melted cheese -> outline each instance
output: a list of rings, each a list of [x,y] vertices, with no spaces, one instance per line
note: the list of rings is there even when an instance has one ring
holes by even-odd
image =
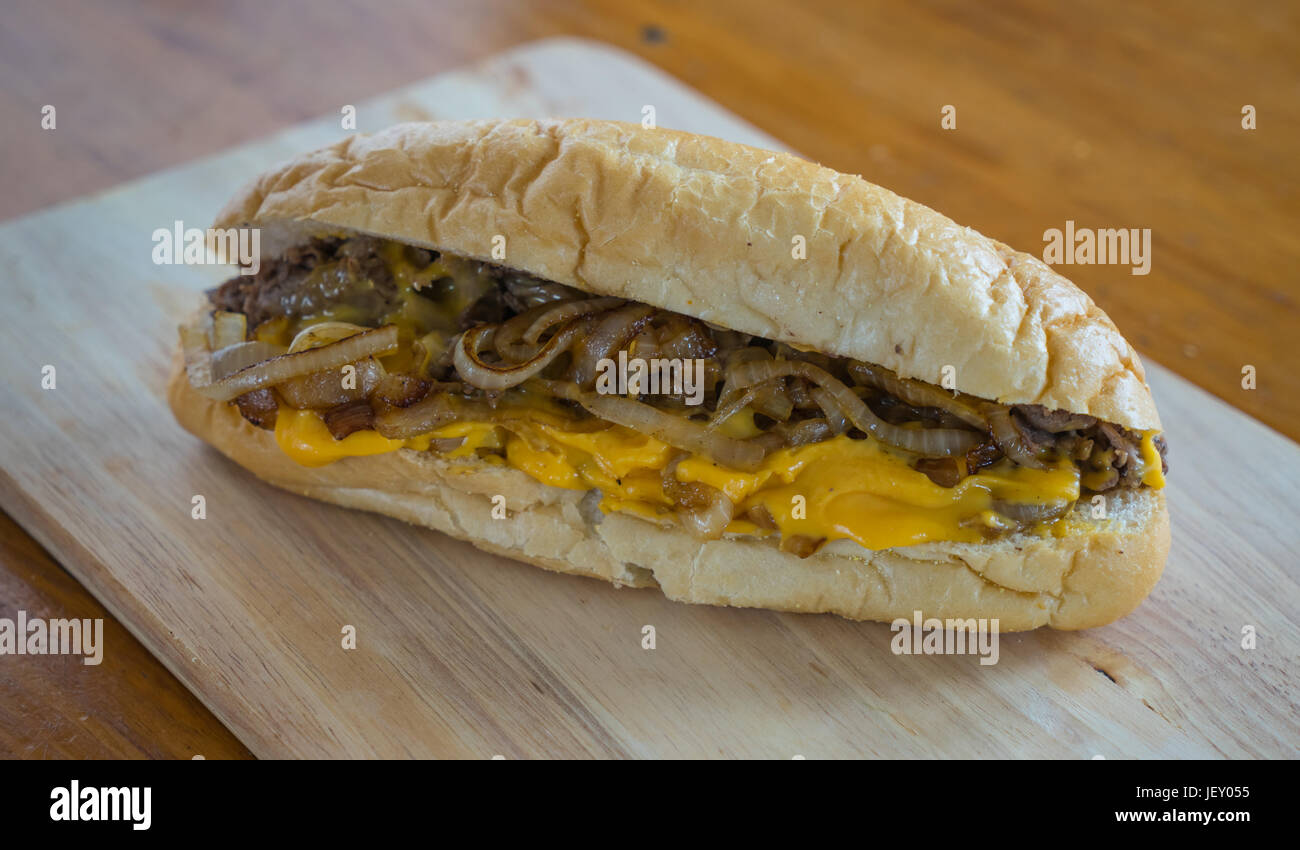
[[[1163,488],[1165,484],[1163,472],[1163,463],[1158,450],[1154,444],[1154,438],[1160,433],[1156,431],[1145,431],[1140,446],[1140,450],[1144,465],[1144,469],[1141,480],[1142,484],[1157,489]]]
[[[1049,470],[1036,470],[1007,464],[966,477],[956,487],[944,488],[910,467],[905,457],[872,440],[855,440],[840,436],[827,441],[771,453],[756,474],[737,473],[698,457],[680,463],[677,472],[680,480],[697,480],[723,490],[743,511],[757,504],[766,508],[783,536],[801,535],[817,539],[852,539],[871,550],[936,540],[979,542],[985,539],[981,527],[997,527],[1002,518],[993,511],[994,501],[1040,504],[1078,499],[1079,472],[1066,460]]]
[[[906,457],[870,439],[854,440],[843,435],[824,442],[771,453],[755,473],[739,472],[694,454],[681,460],[674,473],[680,482],[701,482],[724,492],[742,513],[755,505],[765,507],[782,535],[853,540],[873,550],[937,540],[976,542],[985,540],[983,529],[1001,529],[1008,521],[994,510],[998,501],[1037,504],[1078,499],[1081,481],[1076,466],[1065,460],[1044,471],[1003,463],[964,478],[956,487],[943,488],[909,466]],[[676,453],[668,444],[618,425],[583,431],[566,430],[561,421],[495,424],[458,422],[409,440],[390,440],[374,432],[358,432],[336,441],[316,413],[281,408],[274,433],[283,451],[299,463],[315,467],[345,457],[381,454],[405,447],[427,451],[431,440],[464,437],[464,442],[445,456],[503,462],[548,485],[569,489],[600,489],[604,495],[600,508],[659,519],[673,516],[674,502],[663,492],[662,471]],[[1143,438],[1144,484],[1163,487],[1160,459],[1150,431]],[[1068,517],[1035,530],[1043,534],[1066,535],[1079,529]],[[736,534],[769,534],[746,520],[735,520],[726,530]],[[504,462],[495,454],[478,455],[480,449],[504,450]]]
[[[375,455],[394,451],[405,446],[407,441],[388,439],[373,431],[358,431],[341,440],[335,440],[318,414],[307,410],[295,410],[282,405],[277,413],[274,432],[277,443],[283,452],[296,462],[305,466],[321,466],[346,457]]]

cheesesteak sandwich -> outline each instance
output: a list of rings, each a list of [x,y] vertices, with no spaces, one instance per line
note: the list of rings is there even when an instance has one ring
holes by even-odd
[[[299,157],[252,182],[220,214],[215,226],[260,228],[261,265],[208,292],[208,303],[181,333],[184,361],[169,386],[170,405],[183,426],[272,484],[319,499],[399,517],[534,565],[662,591],[681,601],[839,614],[854,619],[999,618],[1001,630],[1092,627],[1125,615],[1147,595],[1163,569],[1169,546],[1161,426],[1139,359],[1106,315],[1085,294],[1041,263],[870,183],[789,156],[687,134],[608,121],[454,121],[403,125]]]

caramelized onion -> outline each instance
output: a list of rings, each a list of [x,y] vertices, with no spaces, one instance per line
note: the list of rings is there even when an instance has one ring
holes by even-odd
[[[676,456],[661,472],[661,484],[664,495],[674,503],[679,520],[696,534],[706,539],[719,539],[735,515],[735,505],[727,495],[719,489],[701,482],[686,482],[678,480],[676,473],[679,464],[687,455],[683,453]]]
[[[766,349],[758,346],[746,346],[735,350],[728,356],[724,373],[726,382],[731,382],[735,370],[744,365],[756,361],[771,361],[772,357]]]
[[[408,407],[426,396],[433,387],[433,383],[413,375],[387,374],[377,383],[374,394],[376,399],[386,404],[399,407]],[[456,384],[456,389],[461,386]]]
[[[263,341],[247,341],[229,345],[212,353],[212,372],[215,379],[220,379],[253,365],[285,353],[284,347]]]
[[[751,507],[743,514],[743,518],[764,529],[775,530],[779,528],[767,507],[761,504],[756,504]]]
[[[930,428],[908,429],[886,424],[889,433],[896,435],[881,437],[882,441],[925,457],[946,457],[963,455],[983,441],[985,434],[956,429]]]
[[[734,349],[727,357],[723,374],[724,390],[718,402],[718,406],[709,427],[717,427],[747,406],[777,421],[786,421],[793,412],[794,404],[783,379],[776,378],[744,386],[732,380],[736,370],[744,364],[758,361],[771,362],[770,353],[759,347],[752,346]]]
[[[531,311],[516,315],[495,327],[491,337],[492,346],[501,359],[507,363],[519,363],[530,360],[536,355],[538,346],[523,344],[522,335],[532,320]]]
[[[365,398],[334,406],[323,413],[321,417],[334,439],[340,440],[357,431],[368,430],[373,426],[374,414],[369,402]]]
[[[834,436],[833,430],[824,418],[814,418],[804,420],[784,428],[779,432],[783,435],[785,444],[789,447],[796,447],[824,441]]]
[[[522,383],[543,370],[557,357],[573,344],[580,326],[575,320],[552,336],[532,358],[523,363],[505,365],[484,363],[479,356],[479,350],[492,339],[497,327],[489,325],[481,325],[464,332],[461,337],[453,342],[454,354],[453,360],[456,370],[465,381],[473,386],[487,390],[499,390],[509,388]]]
[[[289,353],[295,353],[323,346],[365,332],[367,328],[361,325],[347,322],[335,321],[326,321],[313,324],[301,330],[292,340],[288,349]]]
[[[360,333],[330,344],[294,353],[283,354],[243,368],[231,374],[219,377],[214,374],[211,352],[201,350],[191,352],[191,346],[197,344],[193,334],[182,333],[186,349],[187,372],[192,386],[203,395],[218,401],[229,401],[247,392],[278,384],[293,378],[325,370],[335,369],[373,355],[388,353],[396,349],[398,342],[398,329],[392,325]]]
[[[765,454],[781,449],[786,445],[785,432],[791,427],[791,423],[780,423],[776,428],[746,441],[760,447]]]
[[[849,425],[847,417],[831,394],[826,390],[820,387],[814,387],[810,392],[810,396],[821,408],[825,416],[825,420],[834,435],[844,434],[848,429]]]
[[[537,410],[534,406],[502,404],[493,405],[483,400],[469,399],[444,391],[434,393],[406,408],[380,405],[375,421],[375,429],[383,436],[393,439],[403,439],[422,435],[452,422],[477,422],[495,424],[526,423],[538,421]],[[563,423],[564,431],[577,432],[597,430],[608,426],[595,420],[575,420]]]
[[[179,331],[182,345],[185,369],[191,385],[195,387],[211,384],[215,380],[213,376],[214,368],[211,346],[205,323],[210,327],[212,317],[206,316],[193,324],[180,327]]]
[[[1047,466],[1022,439],[1011,418],[1010,410],[1003,406],[992,404],[984,404],[984,410],[990,425],[994,439],[999,447],[1008,458],[1017,464],[1034,468],[1043,469]]]
[[[273,390],[266,388],[241,395],[235,399],[236,404],[241,415],[252,424],[260,428],[274,430],[278,409],[278,403]]]
[[[795,408],[799,410],[812,410],[817,408],[816,402],[812,400],[807,387],[804,381],[796,380],[790,382],[788,394]]]
[[[277,390],[289,406],[299,409],[323,409],[367,398],[376,388],[384,378],[386,373],[382,365],[372,356],[352,364],[355,370],[351,387],[345,386],[342,368],[325,370],[287,380],[277,385]]]
[[[917,461],[915,466],[916,470],[926,475],[933,483],[942,487],[949,488],[956,486],[964,477],[962,468],[958,458],[923,458]]]
[[[704,455],[723,465],[744,471],[755,471],[765,455],[764,448],[752,442],[733,439],[709,431],[706,426],[680,414],[668,413],[644,403],[623,397],[587,392],[568,382],[538,380],[539,385],[556,396],[576,402],[596,416],[653,437],[677,448]]]
[[[769,385],[765,383],[749,387],[732,393],[728,398],[722,399],[706,426],[707,430],[713,430],[720,426],[749,405],[757,396],[760,391]]]
[[[630,304],[625,307],[612,311],[595,322],[595,326],[574,346],[573,363],[570,369],[570,379],[579,386],[588,386],[595,380],[599,362],[603,359],[612,358],[638,334],[655,313],[655,308],[642,304]]]
[[[519,314],[502,323],[494,333],[493,346],[504,361],[515,363],[530,360],[535,356],[543,335],[553,328],[615,307],[625,302],[617,298],[588,298],[546,303]]]
[[[829,355],[816,351],[797,348],[785,342],[776,342],[773,353],[777,359],[788,360],[800,360],[812,363],[823,369],[829,370],[832,366],[832,359]]]
[[[937,408],[951,414],[966,423],[981,430],[988,429],[988,423],[984,415],[977,406],[959,395],[955,396],[941,388],[919,381],[900,378],[884,368],[860,362],[852,362],[847,369],[855,380],[901,399],[912,406]]]
[[[217,351],[236,344],[244,342],[247,338],[247,318],[245,314],[218,310],[212,313],[212,348]]]
[[[622,304],[622,299],[610,297],[600,297],[568,302],[548,307],[545,311],[531,320],[522,336],[523,341],[532,345],[536,345],[545,332],[551,328],[576,318],[587,316],[607,310]]]
[[[723,395],[715,412],[708,425],[710,429],[716,428],[747,406],[760,413],[776,421],[781,422],[787,421],[795,408],[782,379],[775,379],[742,389],[734,388]]]
[[[721,491],[711,487],[711,497],[704,506],[691,509],[681,508],[677,513],[685,526],[704,539],[720,539],[734,516],[735,508],[734,503]]]
[[[1032,524],[1054,520],[1066,513],[1070,507],[1070,502],[1062,500],[1040,503],[1022,503],[997,500],[992,505],[994,511],[1021,524]]]
[[[717,347],[708,334],[703,324],[698,320],[679,314],[669,313],[659,335],[661,356],[667,358],[705,358],[713,356],[717,352]]]
[[[751,405],[757,413],[761,413],[774,420],[783,422],[789,419],[794,409],[794,404],[785,386],[786,382],[780,381],[763,385],[754,399]]]
[[[507,294],[525,310],[549,303],[568,300],[581,295],[580,291],[560,284],[524,276],[509,276],[504,281]]]
[[[479,419],[483,413],[491,413],[486,404],[452,396],[447,393],[436,393],[409,407],[385,409],[375,417],[375,428],[382,436],[392,439],[404,439],[421,435],[454,421],[461,420],[469,421]]]
[[[909,429],[887,423],[870,410],[866,403],[841,382],[815,364],[800,360],[763,361],[755,360],[737,365],[731,372],[731,380],[738,386],[747,386],[776,377],[789,376],[800,377],[823,388],[853,425],[889,445],[925,456],[949,456],[963,454],[980,443],[982,436],[975,432],[950,429]]]
[[[653,328],[645,328],[635,337],[629,345],[629,352],[634,350],[637,356],[648,361],[661,357],[657,334]]]

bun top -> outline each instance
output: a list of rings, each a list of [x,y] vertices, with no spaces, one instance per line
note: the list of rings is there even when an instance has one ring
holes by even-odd
[[[724,327],[885,366],[901,375],[939,384],[950,365],[956,388],[979,397],[1084,413],[1137,430],[1159,428],[1159,418],[1138,356],[1102,310],[1083,292],[1039,261],[870,182],[782,154],[686,133],[597,120],[477,121],[401,124],[374,135],[358,135],[296,158],[263,175],[241,191],[218,216],[216,227],[255,225],[297,234],[318,228],[358,231],[506,265],[593,293],[618,296],[689,314]],[[279,240],[262,238],[265,252]]]

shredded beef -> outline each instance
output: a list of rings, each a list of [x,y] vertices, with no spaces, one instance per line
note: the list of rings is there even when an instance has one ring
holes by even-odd
[[[1140,487],[1144,465],[1140,450],[1141,435],[1117,425],[1103,422],[1091,416],[1050,409],[1037,405],[1017,405],[1012,408],[1012,420],[1020,436],[1032,450],[1051,449],[1060,456],[1085,463],[1088,468],[1100,474],[1091,478],[1089,489],[1098,492],[1105,492],[1116,487]],[[1162,471],[1168,472],[1166,457],[1167,446],[1163,436],[1157,436],[1153,441],[1161,459]]]
[[[1056,447],[1057,440],[1056,436],[1048,431],[1030,424],[1021,416],[1020,411],[1013,409],[1010,418],[1015,429],[1023,443],[1032,454],[1040,456],[1045,452]]]
[[[1014,410],[1015,414],[1029,425],[1035,428],[1052,433],[1057,433],[1070,430],[1079,430],[1095,426],[1098,420],[1091,416],[1049,409],[1040,405],[1015,405]]]
[[[284,316],[292,318],[314,315],[344,304],[379,315],[396,302],[397,287],[390,270],[377,251],[381,241],[371,237],[354,237],[349,239],[316,238],[286,251],[282,257],[264,261],[256,275],[234,277],[207,293],[211,302],[217,309],[246,314],[250,331],[268,319]]]

